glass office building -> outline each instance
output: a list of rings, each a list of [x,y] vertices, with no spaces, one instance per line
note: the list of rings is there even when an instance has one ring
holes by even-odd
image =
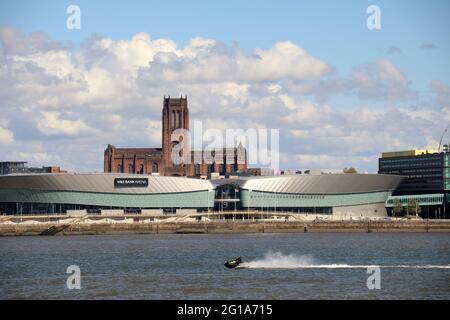
[[[410,151],[389,152],[383,153],[381,158],[379,158],[379,174],[392,174],[404,176],[404,178],[399,186],[385,204],[391,214],[397,198],[403,206],[407,206],[409,199],[415,199],[421,208],[423,218],[450,218],[449,208],[450,192],[450,153],[446,149],[443,153],[436,150],[408,150]]]

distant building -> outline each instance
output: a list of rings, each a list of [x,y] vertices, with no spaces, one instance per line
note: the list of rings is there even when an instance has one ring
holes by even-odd
[[[273,176],[274,174],[274,169],[270,168],[247,168],[243,173],[241,176]]]
[[[449,204],[450,196],[450,154],[447,147],[442,153],[435,150],[412,150],[393,152],[384,152],[379,160],[379,174],[391,174],[405,176],[398,188],[394,191],[392,196],[387,200],[386,207],[392,212],[396,199],[400,200],[403,206],[407,206],[409,199],[416,199],[422,211],[422,217],[428,218],[450,217],[450,208]]]
[[[43,173],[60,173],[62,172],[59,166],[48,166],[37,168],[39,167],[27,167],[27,162],[19,161],[10,161],[6,162],[0,162],[0,175],[17,174]]]
[[[212,150],[191,150],[191,163],[181,164],[177,165],[173,163],[172,158],[173,149],[183,141],[172,141],[172,133],[178,129],[184,129],[189,130],[189,112],[187,98],[168,98],[164,97],[162,116],[162,148],[117,148],[112,145],[108,145],[104,153],[104,172],[111,173],[148,174],[168,176],[211,177],[211,173],[219,173],[219,175],[227,176],[232,175],[238,172],[244,172],[247,168],[247,157],[245,148],[241,145],[236,148],[227,148]]]
[[[134,173],[143,174],[164,174],[162,163],[162,148],[117,148],[113,145],[108,145],[105,151],[104,166],[104,172],[125,173],[136,174]]]
[[[67,213],[74,210],[85,210],[90,213],[119,212],[143,213],[153,211],[170,213],[203,212],[205,216],[211,210],[220,211],[225,219],[235,219],[237,214],[243,219],[258,219],[269,212],[286,212],[302,214],[321,215],[328,219],[373,218],[386,218],[385,203],[402,178],[394,175],[364,174],[335,174],[309,175],[305,174],[261,177],[240,177],[232,179],[203,180],[184,177],[174,177],[134,174],[79,174],[12,175],[0,176],[0,213],[10,214]]]

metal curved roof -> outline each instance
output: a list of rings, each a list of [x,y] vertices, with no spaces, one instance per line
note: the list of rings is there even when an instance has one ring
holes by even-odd
[[[0,189],[17,189],[40,190],[74,191],[125,194],[141,194],[164,193],[176,193],[211,190],[215,187],[207,180],[194,179],[183,177],[151,176],[147,175],[119,174],[70,174],[60,173],[58,174],[44,174],[14,175],[0,176]],[[114,180],[117,178],[148,178],[148,187],[114,188]]]
[[[402,177],[393,175],[369,174],[333,174],[311,175],[302,174],[302,175],[264,177],[250,178],[243,184],[242,189],[256,191],[280,193],[325,194],[335,194],[358,193],[382,191],[386,191],[395,189],[401,181]]]

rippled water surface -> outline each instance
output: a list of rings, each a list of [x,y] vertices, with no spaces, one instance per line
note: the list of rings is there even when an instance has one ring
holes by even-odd
[[[351,299],[450,299],[450,234],[311,234],[200,235],[139,235],[105,236],[23,237],[0,238],[0,299]],[[67,277],[66,270],[69,265],[78,265],[81,270],[81,290],[69,290],[66,286]],[[371,266],[381,266],[381,290],[368,290],[366,284],[368,276],[366,269]],[[241,255],[247,268],[231,270],[223,267],[224,260]]]

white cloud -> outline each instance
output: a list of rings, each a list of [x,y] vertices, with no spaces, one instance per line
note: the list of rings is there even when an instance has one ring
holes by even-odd
[[[1,126],[0,127],[0,144],[5,144],[3,145],[11,144],[14,140],[14,136],[12,132],[5,128]]]
[[[382,59],[377,61],[356,67],[352,73],[352,77],[358,96],[365,99],[386,100],[393,100],[415,98],[417,93],[411,90],[409,86],[409,82],[404,74],[389,60],[386,59]]]
[[[411,100],[417,98],[418,93],[411,88],[410,83],[405,74],[395,66],[393,62],[387,59],[381,59],[366,64],[355,66],[352,71],[349,77],[339,76],[333,74],[321,77],[286,81],[285,88],[288,92],[313,96],[320,102],[324,102],[331,96],[338,94],[356,95],[360,100],[388,101]]]
[[[435,99],[421,105],[406,76],[390,60],[380,60],[356,67],[347,77],[335,73],[334,68],[325,61],[313,56],[300,46],[291,42],[278,42],[268,49],[256,49],[248,53],[236,46],[229,46],[212,39],[194,38],[184,48],[169,39],[152,39],[147,33],[139,33],[130,39],[116,40],[105,37],[93,37],[80,48],[70,49],[48,40],[45,34],[22,34],[13,28],[0,28],[0,96],[2,115],[8,121],[0,124],[0,152],[25,160],[30,159],[44,165],[51,161],[72,170],[101,170],[104,149],[108,143],[123,146],[161,147],[161,109],[164,95],[179,96],[188,95],[191,120],[204,120],[204,129],[249,128],[280,128],[282,166],[297,168],[316,166],[336,170],[350,166],[376,171],[376,158],[381,151],[430,146],[434,144],[440,133],[435,130],[450,120],[449,85],[437,80],[431,83],[432,94]],[[359,100],[348,108],[337,107],[326,99],[341,92],[366,101],[359,106]],[[372,100],[388,101],[385,107],[374,108],[365,103]],[[397,105],[403,99],[415,99],[413,106]]]
[[[160,120],[151,120],[149,119],[145,121],[147,125],[147,130],[146,134],[148,138],[148,140],[152,147],[161,147],[161,140],[162,124]]]
[[[140,69],[140,81],[150,84],[163,83],[218,83],[234,81],[238,83],[272,81],[276,81],[284,79],[304,79],[312,77],[319,77],[331,71],[327,63],[308,54],[305,50],[290,42],[278,42],[268,50],[257,49],[251,54],[246,54],[242,51],[230,48],[211,40],[195,38],[185,49],[156,55],[148,67]]]
[[[45,112],[41,112],[42,116],[37,124],[37,128],[45,135],[51,136],[54,135],[67,135],[71,136],[89,132],[93,130],[81,120],[70,120],[60,119],[60,112]]]

